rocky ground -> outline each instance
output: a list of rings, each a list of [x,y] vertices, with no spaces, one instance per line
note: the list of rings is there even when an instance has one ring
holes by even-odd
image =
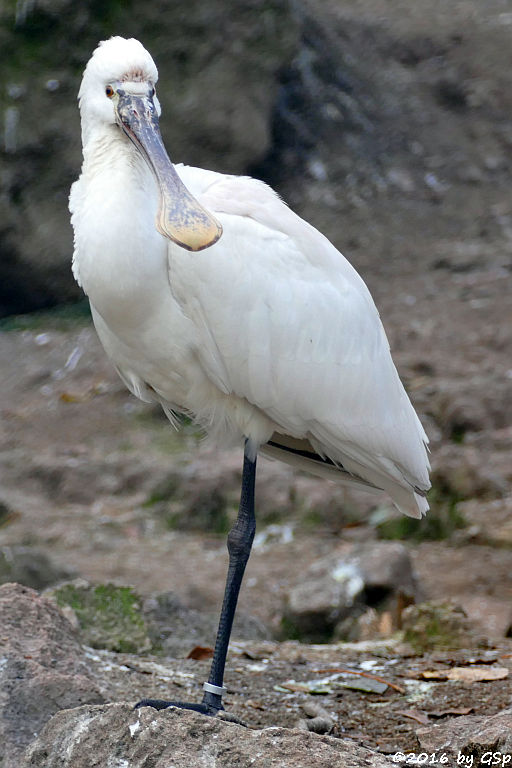
[[[422,523],[396,518],[386,499],[354,493],[261,459],[257,487],[258,531],[240,600],[240,612],[228,663],[226,709],[247,726],[175,711],[133,713],[128,706],[146,695],[198,699],[207,672],[226,567],[225,533],[236,511],[241,452],[222,452],[204,442],[189,423],[176,434],[158,411],[129,396],[106,360],[83,308],[6,319],[0,332],[1,410],[0,581],[26,585],[0,588],[0,766],[15,766],[148,765],[192,765],[234,765],[252,765],[257,754],[262,765],[387,765],[396,751],[443,755],[454,765],[459,752],[477,765],[487,751],[510,755],[512,582],[512,426],[511,179],[510,14],[502,1],[413,4],[392,0],[298,5],[281,55],[256,71],[279,79],[266,95],[263,152],[236,144],[239,165],[272,181],[293,206],[330,236],[361,271],[378,304],[399,371],[432,441],[432,513]],[[37,222],[49,189],[36,188],[36,205],[23,187],[28,149],[22,158],[4,148],[1,208],[23,218],[18,202],[25,199]],[[5,227],[2,252],[9,271],[18,236],[15,223]],[[22,113],[28,96],[10,90],[5,97]],[[21,290],[31,269],[24,260],[15,285]],[[69,231],[57,235],[61,257],[68,250]],[[52,3],[37,4],[40,22]],[[198,30],[208,21],[196,5]],[[28,34],[21,18],[15,35]]]
[[[457,471],[470,454],[474,468],[466,476],[477,488],[456,504],[445,486],[433,500],[433,529],[421,525],[402,543],[382,539],[397,522],[386,501],[347,492],[315,478],[294,475],[287,467],[261,460],[257,488],[259,525],[255,548],[248,567],[227,673],[227,709],[253,728],[308,726],[385,754],[434,746],[441,724],[469,718],[466,734],[472,733],[475,718],[496,716],[510,705],[511,611],[509,496],[477,490],[492,469],[484,455],[492,441],[489,433],[484,441],[437,441],[433,452],[434,478],[450,477],[445,460]],[[2,396],[2,581],[14,580],[42,589],[79,576],[87,582],[72,582],[76,594],[110,582],[135,586],[143,623],[125,626],[119,614],[107,619],[107,631],[97,626],[74,592],[59,603],[87,648],[75,647],[72,668],[85,667],[74,700],[58,680],[58,694],[44,692],[54,673],[48,658],[18,675],[38,701],[27,728],[32,735],[55,710],[88,703],[134,701],[149,696],[197,699],[207,672],[226,566],[225,529],[235,513],[240,472],[240,452],[220,452],[201,441],[189,425],[176,435],[159,414],[128,395],[107,362],[91,328],[79,321],[43,317],[41,327],[2,333],[0,351],[5,380]],[[16,641],[16,658],[35,657],[27,636],[49,647],[38,621],[27,620],[26,630],[15,621],[13,633],[3,630],[3,658],[12,660],[11,642]],[[408,604],[449,598],[465,608],[468,619],[451,608],[435,608],[434,618],[410,614]],[[121,709],[78,713],[89,722],[119,721]],[[498,458],[492,472],[505,466],[505,452],[498,440],[492,449]],[[8,625],[18,598],[4,606],[3,628]],[[5,691],[13,692],[13,673],[7,666]],[[317,642],[332,638],[327,645],[300,644],[285,637]],[[51,729],[45,748],[60,741]],[[453,669],[465,670],[459,680],[447,676]],[[24,708],[15,710],[16,734]],[[27,692],[15,695],[15,702],[26,702]],[[40,744],[29,759],[38,764]],[[336,636],[353,642],[332,645]],[[122,634],[112,636],[112,621]],[[69,730],[68,720],[54,725]],[[52,631],[61,639],[59,624]]]

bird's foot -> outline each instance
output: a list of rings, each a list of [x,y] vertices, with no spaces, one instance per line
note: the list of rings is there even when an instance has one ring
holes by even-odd
[[[234,714],[224,710],[217,712],[217,716],[221,719],[227,722],[233,723],[244,727],[248,727],[248,724],[244,721],[240,719]]]
[[[203,702],[199,704],[186,702],[161,700],[157,699],[143,699],[134,706],[134,710],[143,707],[149,706],[159,710],[165,709],[169,707],[175,707],[195,711],[207,716],[213,717],[217,716],[222,720],[240,725],[244,727],[248,727],[246,723],[230,712],[226,712],[221,704],[220,709],[215,706]]]
[[[136,709],[143,707],[152,707],[157,710],[161,710],[170,707],[175,707],[195,711],[207,716],[216,716],[223,707],[217,708],[207,703],[195,703],[176,701],[171,701],[156,699],[143,699],[137,703],[133,708]]]

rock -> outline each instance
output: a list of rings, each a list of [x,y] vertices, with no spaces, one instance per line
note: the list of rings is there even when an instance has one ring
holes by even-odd
[[[486,647],[489,643],[484,637],[481,629],[469,620],[464,610],[454,602],[446,601],[431,601],[407,607],[402,614],[402,622],[405,642],[412,646],[415,652],[420,654],[433,650],[451,650],[475,647]]]
[[[482,169],[478,166],[474,164],[468,164],[470,165],[465,165],[459,170],[458,175],[460,179],[464,182],[471,184],[478,184],[483,183],[486,179],[486,175]]]
[[[24,749],[50,717],[60,709],[75,707],[83,704],[103,702],[103,698],[96,686],[88,676],[86,667],[81,659],[82,651],[73,628],[54,603],[26,587],[15,584],[6,584],[0,587],[0,765],[4,768],[19,768]]]
[[[191,530],[207,530],[226,534],[230,526],[228,510],[236,509],[239,492],[239,469],[233,470],[232,466],[224,467],[220,464],[214,467],[214,472],[208,472],[204,475],[197,473],[197,466],[177,466],[156,483],[150,492],[147,503],[152,509],[152,513],[163,518],[170,529]]]
[[[38,491],[42,491],[48,498],[62,503],[93,504],[99,497],[109,495],[122,495],[135,489],[143,491],[147,485],[153,482],[152,464],[143,460],[128,457],[121,452],[113,452],[107,457],[98,460],[92,455],[87,455],[67,457],[49,447],[44,455],[39,455],[27,460],[23,466],[17,469],[19,477],[24,479]]]
[[[74,612],[82,641],[91,647],[125,653],[142,653],[152,648],[146,623],[142,614],[141,600],[131,587],[109,584],[91,585],[81,579],[60,585],[48,594],[60,608],[66,607]]]
[[[184,8],[179,4],[168,5],[160,0],[143,9],[133,8],[128,14],[115,5],[108,11],[60,0],[0,6],[0,47],[3,53],[0,110],[2,116],[0,192],[0,315],[37,309],[81,295],[70,273],[72,241],[67,204],[70,183],[77,174],[81,163],[79,118],[76,98],[83,69],[98,41],[115,34],[139,37],[153,55],[160,72],[159,98],[163,108],[162,129],[171,159],[242,174],[250,164],[260,160],[271,146],[271,112],[277,93],[277,72],[292,60],[298,41],[298,25],[286,0],[270,0],[264,4],[245,0],[234,5],[226,0],[213,4],[197,0]]]
[[[471,499],[458,505],[468,527],[468,535],[474,541],[496,547],[512,547],[512,495],[488,501]]]
[[[444,269],[456,273],[465,273],[481,269],[485,267],[487,255],[485,247],[478,241],[466,240],[462,241],[458,240],[454,240],[441,242],[437,245],[435,257],[432,266],[437,269]]]
[[[490,433],[494,430],[505,430],[509,427],[508,418],[512,402],[511,387],[507,380],[492,373],[477,371],[465,380],[459,379],[448,380],[442,377],[437,380],[434,389],[429,397],[429,409],[444,437],[459,445],[466,442],[468,437],[482,433]],[[492,340],[484,342],[493,345]]]
[[[69,579],[72,575],[69,570],[56,566],[45,553],[32,547],[22,546],[5,546],[0,548],[0,584],[11,582],[15,582],[35,589],[40,590],[65,579]]]
[[[399,191],[407,194],[413,192],[415,188],[414,180],[409,171],[401,168],[390,168],[387,173],[386,177],[389,184],[397,188]]]
[[[510,480],[510,466],[509,457],[503,453],[492,451],[492,461],[488,453],[485,461],[482,461],[482,452],[470,445],[447,444],[441,445],[436,454],[435,465],[431,475],[431,480],[434,488],[439,492],[441,500],[454,501],[477,498],[494,498],[506,494]]]
[[[359,562],[364,579],[367,604],[373,605],[379,602],[390,592],[397,591],[410,595],[415,594],[417,587],[416,578],[413,572],[412,565],[408,552],[405,546],[399,543],[389,543],[375,542],[356,549],[355,555]]]
[[[143,606],[143,614],[148,626],[148,631],[153,645],[152,652],[176,658],[186,656],[196,646],[212,646],[215,641],[219,618],[219,612],[203,612],[186,607],[175,594],[169,592],[145,599]],[[270,633],[260,620],[237,611],[233,627],[232,640],[261,640],[270,639]]]
[[[378,612],[374,607],[368,607],[360,616],[349,616],[345,619],[337,624],[333,633],[334,638],[347,642],[370,641],[377,638],[382,638],[389,637],[395,633],[400,623],[400,617],[399,613],[401,606],[399,603],[397,610],[393,611],[387,610]]]
[[[324,640],[332,634],[336,626],[349,616],[362,614],[367,606],[379,606],[401,593],[414,596],[417,590],[416,582],[408,552],[404,546],[397,543],[375,542],[368,544],[345,545],[327,558],[314,562],[302,579],[289,593],[283,621],[288,632],[313,641]]]
[[[150,650],[153,654],[183,659],[196,646],[210,647],[214,645],[219,619],[219,611],[203,612],[186,607],[176,594],[170,592],[143,599],[130,587],[107,584],[92,585],[82,579],[76,579],[46,591],[45,596],[53,600],[77,629],[83,643],[93,648],[123,653],[143,654]],[[270,632],[262,622],[241,612],[235,616],[232,638],[240,640],[249,639],[264,640],[270,638]]]
[[[307,718],[298,720],[297,727],[303,729],[317,733],[331,733],[335,725],[335,722],[332,716],[326,709],[316,702],[306,702],[302,705],[302,709]]]
[[[491,429],[492,421],[487,404],[478,400],[472,392],[465,392],[450,383],[450,385],[444,385],[432,400],[431,406],[437,422],[446,438],[460,441],[464,436],[466,432],[477,432]]]
[[[7,503],[0,499],[0,528],[8,524],[14,520],[19,514]],[[13,581],[13,579],[10,580]]]
[[[453,756],[463,755],[467,759],[459,764],[470,765],[468,761],[473,757],[471,765],[505,765],[504,762],[491,762],[492,756],[512,754],[512,709],[508,709],[491,716],[484,716],[472,715],[464,716],[441,723],[418,729],[416,733],[422,750],[438,754],[444,751]],[[487,753],[487,758],[482,757]]]
[[[510,637],[512,625],[512,606],[509,599],[501,599],[486,595],[466,595],[459,598],[462,607],[470,619],[484,628],[486,637],[497,640],[505,636]]]
[[[126,703],[93,707],[86,706],[60,713],[53,718],[27,752],[24,768],[92,768],[110,765],[142,768],[151,764],[152,768],[189,768],[193,766],[214,766],[218,768],[252,768],[256,765],[284,768],[313,765],[317,768],[382,768],[393,765],[391,761],[350,741],[323,736],[297,729],[271,728],[253,730],[216,718],[208,718],[191,711],[172,708],[158,712],[150,707],[134,711]]]
[[[468,234],[484,198],[494,205],[496,177],[505,183],[510,172],[504,151],[510,142],[509,101],[494,94],[505,94],[510,60],[496,55],[506,45],[497,10],[473,1],[470,19],[451,14],[440,20],[435,4],[418,17],[413,9],[387,4],[382,15],[350,3],[289,3],[282,0],[207,3],[203,0],[169,6],[158,0],[142,10],[136,4],[127,14],[122,4],[75,4],[62,0],[4,3],[0,9],[0,36],[4,87],[0,96],[2,168],[0,189],[1,303],[4,313],[79,295],[65,267],[72,249],[66,209],[67,189],[79,166],[79,132],[75,96],[81,71],[96,42],[112,34],[138,34],[154,54],[161,71],[159,95],[164,107],[163,132],[172,158],[232,172],[253,172],[281,185],[280,192],[327,224],[327,233],[341,244],[367,241],[366,252],[424,261],[420,246],[429,251],[432,241],[458,231]],[[449,197],[445,216],[432,216],[430,198]],[[406,208],[389,202],[389,187],[409,196]],[[495,247],[487,248],[488,228],[481,231],[486,261]],[[460,122],[454,101],[465,109],[463,131]],[[468,181],[480,184],[475,195]],[[29,117],[38,114],[37,127]],[[459,35],[458,43],[445,43]]]
[[[210,448],[200,454],[191,456],[188,464],[179,460],[154,482],[150,483],[145,505],[152,515],[163,520],[172,529],[187,531],[210,531],[226,533],[236,516],[240,495],[241,471],[241,461],[239,453]],[[347,516],[344,506],[346,499],[345,489],[339,486],[323,483],[310,475],[297,475],[289,465],[262,458],[259,466],[258,503],[258,521],[254,548],[265,546],[269,540],[291,535],[291,531],[287,525],[281,526],[286,521],[299,519],[306,525],[322,526],[337,532],[342,528]],[[152,472],[145,468],[145,478],[156,477],[154,462]]]

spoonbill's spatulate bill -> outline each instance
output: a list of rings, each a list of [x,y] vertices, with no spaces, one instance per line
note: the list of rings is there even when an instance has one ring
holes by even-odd
[[[187,414],[219,443],[245,446],[239,518],[228,537],[229,569],[214,657],[202,704],[145,700],[158,708],[174,704],[213,714],[222,708],[224,664],[240,586],[254,535],[254,482],[258,452],[345,484],[386,492],[401,511],[415,518],[427,512],[428,471],[427,438],[397,374],[379,316],[365,283],[335,247],[320,233],[292,212],[267,185],[259,181],[170,163],[158,127],[160,107],[155,90],[158,74],[151,56],[137,40],[116,37],[100,44],[86,67],[79,94],[83,148],[83,171],[71,190],[70,203],[75,239],[73,273],[89,298],[94,322],[104,347],[126,385],[141,400],[160,403],[172,422],[176,414]]]

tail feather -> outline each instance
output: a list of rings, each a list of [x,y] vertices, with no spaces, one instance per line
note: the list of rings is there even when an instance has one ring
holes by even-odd
[[[316,450],[308,439],[293,438],[275,432],[269,441],[260,447],[260,453],[272,459],[278,459],[298,468],[319,476],[339,483],[373,492],[386,491],[401,513],[419,520],[428,511],[429,505],[425,497],[426,489],[415,488],[409,484],[405,478],[403,484],[398,482],[395,477],[388,476],[371,468],[365,467],[349,459],[338,462],[327,456],[323,456]]]

